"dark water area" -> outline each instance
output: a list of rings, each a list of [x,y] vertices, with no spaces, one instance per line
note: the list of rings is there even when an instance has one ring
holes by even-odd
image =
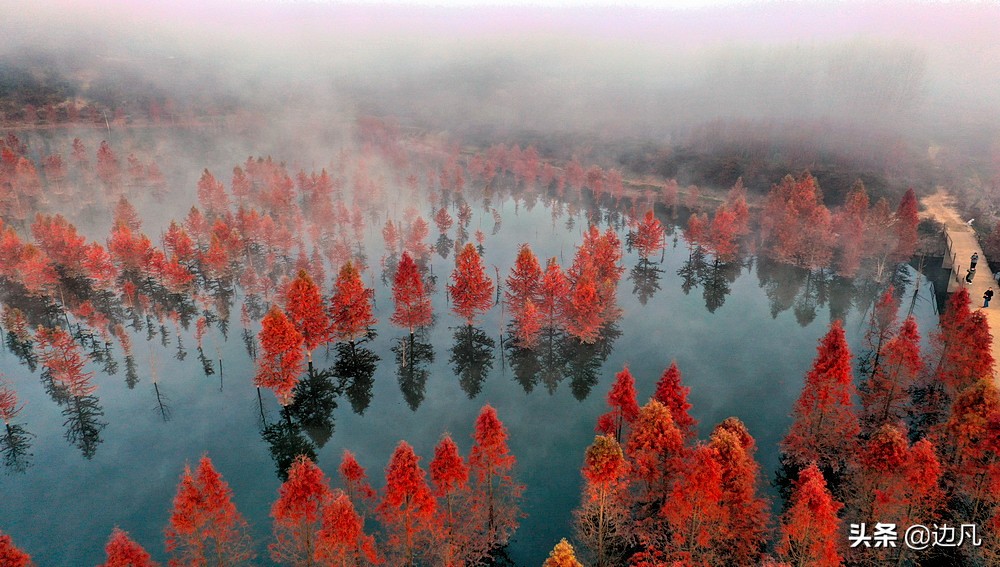
[[[103,546],[114,525],[126,530],[161,562],[166,560],[163,535],[182,468],[207,453],[233,490],[235,503],[251,524],[261,565],[271,565],[266,546],[271,536],[270,508],[280,484],[273,455],[311,444],[321,468],[334,478],[344,449],[353,451],[377,488],[381,487],[384,468],[398,440],[411,442],[426,467],[443,432],[451,433],[465,456],[469,451],[474,420],[484,404],[492,404],[507,427],[518,480],[527,486],[521,510],[526,514],[508,550],[517,565],[538,566],[558,539],[572,536],[571,513],[580,500],[580,466],[615,374],[627,364],[636,379],[640,403],[652,395],[656,380],[673,359],[679,364],[702,439],[726,416],[740,417],[757,440],[764,484],[771,479],[778,463],[777,445],[790,423],[789,415],[820,339],[833,319],[842,319],[851,345],[859,354],[871,306],[883,288],[873,282],[843,280],[823,271],[809,272],[752,256],[727,265],[688,248],[674,225],[663,254],[644,264],[633,250],[624,254],[625,273],[616,292],[622,315],[595,345],[580,345],[566,338],[544,339],[534,354],[513,351],[503,335],[509,315],[497,304],[469,330],[449,309],[442,289],[455,263],[450,246],[431,253],[429,267],[437,280],[433,301],[436,323],[418,336],[424,372],[399,373],[396,360],[405,331],[391,326],[392,290],[381,278],[382,265],[381,222],[368,222],[365,241],[370,268],[363,277],[375,290],[376,337],[362,346],[377,358],[370,380],[355,378],[338,398],[331,431],[280,433],[281,410],[272,393],[253,388],[254,366],[244,342],[239,315],[243,294],[237,291],[226,335],[213,323],[197,352],[194,325],[177,335],[170,323],[130,329],[137,383],[127,386],[128,364],[118,346],[109,347],[119,366],[113,375],[92,361],[103,430],[89,443],[67,440],[67,418],[48,394],[37,370],[31,371],[11,350],[2,349],[0,369],[13,383],[25,407],[17,422],[32,434],[30,466],[20,473],[9,466],[0,479],[2,529],[41,565],[66,566],[94,565],[103,560]],[[582,212],[568,213],[566,205],[507,198],[492,203],[501,220],[477,206],[468,229],[486,232],[484,260],[489,275],[507,278],[520,243],[528,242],[540,259],[554,257],[569,266],[587,220]],[[937,318],[928,279],[904,265],[894,276],[904,312],[913,311],[925,337]],[[336,368],[337,348],[317,350],[316,369]],[[591,207],[590,216],[603,229],[619,216]],[[261,326],[255,321],[248,330],[255,336]],[[270,426],[270,444],[261,432]],[[626,230],[615,222],[623,242]]]

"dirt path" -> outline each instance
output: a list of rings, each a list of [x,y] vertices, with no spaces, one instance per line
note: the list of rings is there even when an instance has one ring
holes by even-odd
[[[958,214],[953,204],[953,199],[945,190],[940,189],[935,193],[926,197],[921,201],[925,208],[921,216],[935,220],[944,224],[949,244],[948,251],[954,258],[953,274],[958,275],[957,281],[954,275],[950,280],[948,291],[953,292],[962,287],[966,287],[969,292],[973,307],[981,309],[986,315],[993,337],[992,352],[995,361],[1000,361],[1000,288],[993,279],[983,252],[972,228]],[[979,254],[977,273],[971,284],[967,284],[964,278],[970,264],[970,257],[975,252]],[[983,294],[991,286],[996,293],[990,307],[983,309]],[[950,260],[946,260],[946,267]]]

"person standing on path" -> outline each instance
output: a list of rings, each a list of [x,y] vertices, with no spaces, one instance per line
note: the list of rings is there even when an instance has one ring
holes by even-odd
[[[970,283],[971,284],[976,273],[976,269],[973,267],[967,271],[967,274],[965,278],[966,283]]]
[[[994,293],[992,288],[989,288],[984,294],[983,299],[984,297],[984,303],[983,307],[985,308],[989,306],[990,301],[993,297]]]
[[[970,269],[975,270],[978,262],[979,258],[978,252],[974,252],[971,256],[970,261]]]

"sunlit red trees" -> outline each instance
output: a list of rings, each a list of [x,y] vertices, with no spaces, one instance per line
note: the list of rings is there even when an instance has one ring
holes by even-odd
[[[105,547],[106,561],[98,567],[156,567],[158,564],[152,560],[150,554],[139,544],[130,538],[127,532],[115,527]],[[0,555],[0,565],[7,565],[3,561]]]
[[[341,481],[349,498],[353,502],[357,502],[359,506],[374,503],[377,496],[376,492],[372,489],[367,479],[367,475],[365,469],[357,462],[356,458],[352,452],[345,450],[338,470]]]
[[[769,254],[779,260],[810,268],[826,266],[830,259],[832,240],[831,217],[827,208],[823,205],[820,191],[815,179],[808,172],[796,179],[789,175],[771,189],[761,216],[762,238]]]
[[[303,338],[282,311],[276,307],[272,308],[262,320],[262,328],[259,334],[261,354],[258,358],[258,366],[254,381],[255,385],[272,389],[283,406],[291,402],[293,390],[303,369]]]
[[[434,487],[434,495],[438,500],[436,519],[436,542],[431,552],[442,565],[457,565],[469,560],[476,560],[489,549],[476,549],[474,534],[465,520],[467,516],[466,504],[468,497],[469,468],[460,455],[457,446],[447,433],[435,448],[434,456],[429,466],[431,480]]]
[[[467,243],[456,258],[456,266],[451,276],[451,283],[447,286],[452,305],[452,311],[464,320],[467,325],[472,325],[479,314],[489,310],[493,303],[494,284],[490,278],[486,275],[482,261],[475,248],[471,243]]]
[[[10,424],[23,408],[23,404],[19,404],[16,393],[5,377],[0,374],[0,420],[5,426]]]
[[[294,460],[288,471],[288,478],[279,489],[279,497],[272,506],[271,515],[274,519],[274,527],[275,542],[269,546],[271,557],[276,562],[297,565],[312,565],[318,547],[317,534],[321,527],[324,509],[333,496],[328,480],[321,470],[308,457],[301,455]]]
[[[614,383],[608,394],[608,404],[611,410],[598,418],[596,431],[613,436],[617,442],[621,442],[623,438],[623,425],[632,424],[638,417],[640,408],[637,403],[634,378],[626,366],[623,370],[616,374]]]
[[[792,565],[826,567],[841,566],[843,559],[839,550],[842,539],[840,532],[840,520],[837,515],[843,505],[835,500],[827,488],[823,475],[814,464],[802,469],[794,486],[789,507],[781,519],[777,551],[780,559]]]
[[[563,316],[563,302],[569,291],[569,283],[566,277],[555,258],[550,258],[547,262],[540,286],[540,302],[538,307],[543,319],[545,328],[557,328],[562,324]]]
[[[255,557],[245,521],[233,503],[231,490],[207,456],[203,456],[195,474],[186,466],[179,484],[166,534],[166,549],[172,556],[168,564],[172,567],[179,567],[191,565],[237,565]]]
[[[695,448],[683,467],[678,472],[667,501],[660,513],[670,530],[662,549],[667,564],[678,562],[683,565],[702,565],[706,566],[723,564],[721,556],[723,542],[730,536],[726,530],[729,519],[729,511],[723,505],[722,471],[713,447],[702,445]],[[647,549],[658,546],[657,538],[646,535]]]
[[[565,299],[563,308],[565,329],[569,334],[585,344],[593,344],[599,336],[604,320],[605,305],[600,294],[592,272],[588,270],[579,276],[575,282],[569,296]]]
[[[369,328],[377,322],[372,313],[372,291],[365,288],[359,272],[353,263],[349,262],[341,268],[334,286],[334,293],[331,300],[330,311],[333,339],[340,341],[348,341],[353,345],[358,339],[366,335]]]
[[[208,169],[205,169],[200,178],[197,185],[197,192],[198,202],[210,217],[216,216],[225,213],[228,209],[229,204],[224,185],[220,182],[210,173]]]
[[[736,257],[738,250],[738,221],[735,213],[729,210],[724,203],[718,207],[709,227],[708,234],[708,242],[717,259],[724,262],[732,261]]]
[[[814,462],[827,469],[837,471],[843,468],[844,461],[854,448],[855,439],[860,430],[858,419],[852,408],[852,398],[854,391],[851,355],[841,323],[838,319],[831,326],[827,334],[821,339],[812,368],[806,376],[802,392],[793,409],[793,424],[781,444],[783,454],[793,463],[802,467]]]
[[[542,276],[541,267],[536,257],[527,244],[522,244],[519,248],[515,263],[506,281],[506,289],[504,293],[508,305],[515,314],[524,308],[527,301],[538,302]]]
[[[392,456],[386,469],[386,484],[383,496],[377,510],[388,535],[387,549],[392,565],[408,566],[418,564],[432,536],[436,503],[425,479],[426,475],[419,465],[419,458],[408,443],[401,441]]]
[[[519,501],[524,489],[513,477],[513,469],[517,459],[510,453],[507,443],[507,433],[494,408],[486,404],[482,409],[476,421],[473,437],[474,443],[469,456],[469,464],[472,487],[470,509],[475,518],[474,523],[481,531],[479,535],[486,549],[492,549],[506,544],[518,525],[520,516]]]
[[[317,535],[315,558],[319,565],[350,566],[376,565],[381,563],[375,547],[375,542],[373,537],[364,533],[364,521],[355,509],[349,497],[340,491],[335,491],[329,502],[322,509],[322,526]]]
[[[319,287],[314,283],[312,279],[304,270],[300,270],[297,276],[290,284],[287,290],[285,299],[286,309],[288,318],[302,336],[309,363],[312,363],[312,351],[329,340],[330,336],[330,323]]]
[[[882,359],[869,380],[863,384],[860,393],[863,410],[862,423],[868,433],[882,424],[898,422],[906,417],[910,401],[910,390],[916,383],[923,369],[923,361],[920,355],[920,338],[915,319],[911,316],[906,319],[895,337],[885,343]]]
[[[33,567],[34,565],[30,555],[15,546],[10,536],[0,532],[0,565],[7,567]]]
[[[611,435],[597,436],[592,444],[586,450],[582,472],[585,482],[581,506],[574,512],[574,525],[577,538],[589,549],[595,560],[594,567],[609,567],[620,564],[622,547],[631,530],[629,512],[627,507],[628,467],[621,447]]]
[[[432,317],[432,307],[430,297],[425,287],[418,267],[409,254],[404,252],[399,263],[394,279],[392,289],[395,309],[390,321],[395,325],[405,328],[413,335],[415,328],[430,324]]]
[[[963,287],[950,296],[940,322],[938,332],[933,335],[935,363],[934,374],[937,380],[943,382],[952,397],[976,382],[982,377],[992,374],[994,362],[992,355],[992,336],[984,314],[980,311],[971,312],[967,288]]]
[[[660,503],[664,501],[674,474],[679,465],[679,459],[684,453],[684,441],[681,433],[674,422],[667,407],[655,400],[651,400],[642,407],[629,435],[625,449],[632,468],[632,476],[638,490],[637,500],[641,502]]]
[[[756,443],[742,422],[731,416],[719,424],[712,433],[709,445],[714,451],[713,455],[721,469],[721,504],[725,512],[725,521],[718,540],[718,552],[726,564],[741,565],[756,564],[765,545],[769,530],[768,502],[758,495],[760,468],[755,459]]]
[[[657,383],[653,398],[663,404],[669,410],[675,424],[679,429],[686,440],[692,440],[696,435],[697,421],[690,414],[691,404],[686,400],[691,388],[682,385],[681,373],[675,361],[672,361],[670,366],[664,371]]]

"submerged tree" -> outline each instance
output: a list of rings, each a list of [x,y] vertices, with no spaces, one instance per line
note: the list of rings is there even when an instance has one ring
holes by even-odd
[[[271,515],[274,519],[274,528],[275,542],[268,546],[272,559],[277,562],[295,565],[312,565],[318,548],[317,541],[325,507],[333,496],[328,480],[319,467],[307,457],[303,455],[296,458],[289,469],[287,479],[279,489],[279,497],[272,507]]]
[[[485,405],[477,418],[473,435],[474,443],[469,456],[469,465],[472,482],[470,510],[473,515],[473,522],[479,532],[477,536],[485,548],[492,550],[506,545],[518,525],[521,516],[519,502],[525,486],[516,482],[512,472],[517,460],[510,452],[507,443],[507,431],[493,407]]]
[[[386,469],[386,484],[383,497],[377,509],[388,536],[387,550],[393,565],[410,566],[418,564],[431,540],[436,503],[425,479],[427,474],[419,467],[419,458],[408,443],[401,441],[394,452]]]
[[[285,300],[287,316],[298,332],[302,335],[303,343],[310,367],[312,363],[312,353],[314,349],[328,341],[331,333],[331,327],[320,290],[305,270],[300,270],[296,278],[292,281],[287,290]]]
[[[412,338],[415,328],[429,325],[432,319],[432,309],[430,297],[426,290],[418,267],[409,254],[404,252],[396,271],[392,288],[395,309],[390,321],[396,325],[408,329]]]
[[[335,283],[335,289],[330,308],[333,338],[340,341],[347,341],[353,346],[358,339],[364,336],[369,332],[369,328],[377,322],[372,313],[372,302],[373,291],[365,288],[358,271],[350,261],[341,270]]]
[[[621,442],[623,438],[623,425],[631,425],[637,418],[639,414],[639,408],[636,398],[635,381],[627,366],[615,376],[615,382],[608,394],[608,404],[612,411],[599,416],[596,430],[604,434],[613,436],[617,442]]]
[[[105,547],[105,551],[107,558],[106,562],[97,567],[157,567],[158,563],[152,561],[150,554],[139,544],[130,538],[127,532],[115,527]],[[7,565],[2,560],[0,556],[0,564]]]
[[[456,257],[456,266],[451,276],[452,283],[448,285],[448,290],[452,303],[452,311],[464,320],[467,325],[471,326],[478,314],[489,310],[493,303],[494,284],[486,275],[481,259],[473,245],[469,242]]]
[[[303,370],[303,338],[282,311],[273,307],[262,320],[262,328],[259,335],[261,354],[258,358],[257,371],[253,382],[259,387],[267,387],[274,391],[281,405],[286,406],[292,401],[292,393]]]

